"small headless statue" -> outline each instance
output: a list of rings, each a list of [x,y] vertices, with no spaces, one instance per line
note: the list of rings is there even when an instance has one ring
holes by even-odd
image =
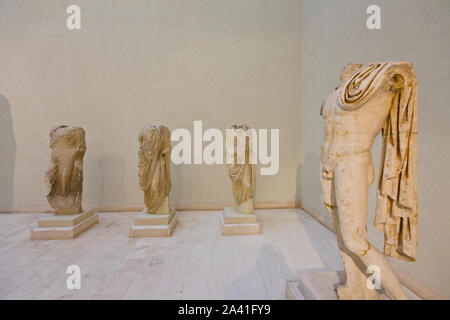
[[[47,191],[47,200],[57,215],[63,215],[78,214],[82,212],[82,196],[83,174],[83,158],[86,150],[85,135],[84,129],[80,127],[72,127],[64,125],[60,125],[53,128],[50,133],[51,162],[50,166],[45,175],[45,183]]]
[[[255,175],[255,165],[253,160],[253,152],[252,148],[253,142],[253,131],[245,124],[240,126],[234,125],[227,132],[227,150],[229,159],[227,162],[228,174],[231,180],[232,184],[233,195],[236,203],[236,210],[241,213],[250,214],[254,214],[254,201],[253,197],[254,193]]]
[[[168,128],[164,126],[158,126],[148,125],[140,131],[139,136],[140,149],[138,154],[139,158],[139,181],[141,189],[144,191],[146,211],[153,214],[170,214],[170,208],[169,195],[172,187],[171,182],[170,160],[171,156],[171,147],[170,132]]]

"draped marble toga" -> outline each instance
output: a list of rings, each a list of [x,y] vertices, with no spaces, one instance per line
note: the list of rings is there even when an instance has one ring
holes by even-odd
[[[139,132],[139,140],[140,146],[138,155],[139,157],[139,180],[140,186],[144,193],[146,207],[148,213],[156,213],[161,206],[165,198],[169,196],[172,187],[171,182],[170,161],[171,149],[170,132],[168,128],[164,126],[156,126],[148,125]]]
[[[399,81],[399,89],[394,97],[388,118],[382,130],[383,142],[380,165],[375,222],[375,226],[385,234],[384,250],[386,255],[409,261],[415,261],[417,256],[418,220],[417,177],[417,79],[414,71],[413,73],[401,75],[406,78]],[[340,104],[345,110],[354,110],[365,104],[381,87],[385,78],[385,73],[392,68],[392,63],[375,63],[363,67],[354,72],[341,91]]]
[[[228,157],[232,160],[227,162],[228,174],[231,180],[232,184],[233,195],[238,206],[243,203],[253,198],[254,191],[255,171],[255,164],[251,163],[252,155],[253,133],[251,128],[244,124],[245,125],[235,125],[231,127],[233,134],[227,136],[227,152],[232,152]],[[237,146],[241,142],[245,144],[242,146]]]
[[[50,133],[51,162],[50,166],[45,175],[45,183],[47,191],[47,199],[50,205],[55,211],[56,214],[77,214],[82,212],[82,195],[83,173],[83,158],[86,150],[85,135],[84,129],[80,127],[72,127],[64,125],[53,127]]]

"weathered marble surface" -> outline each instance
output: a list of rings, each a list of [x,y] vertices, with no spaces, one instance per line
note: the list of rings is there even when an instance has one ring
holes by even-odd
[[[78,214],[82,212],[82,196],[83,174],[83,158],[86,150],[85,133],[84,128],[61,125],[53,128],[50,133],[51,163],[45,175],[45,183],[47,191],[47,199],[50,205],[54,210],[56,214]]]
[[[254,210],[254,196],[255,174],[255,163],[250,160],[254,157],[252,148],[254,136],[253,131],[245,124],[243,125],[233,125],[227,132],[226,142],[227,146],[227,162],[228,176],[231,178],[233,195],[236,203],[236,210],[241,213],[253,214]]]
[[[410,62],[381,62],[366,65],[348,64],[341,73],[341,82],[334,92],[327,97],[322,105],[321,114],[325,121],[325,140],[322,146],[320,171],[323,201],[330,212],[333,224],[337,232],[339,245],[346,272],[346,284],[338,288],[338,294],[340,299],[378,299],[378,294],[366,286],[366,271],[369,266],[379,266],[381,274],[381,284],[395,299],[403,299],[407,298],[386,256],[371,245],[368,240],[366,224],[368,205],[368,187],[374,182],[374,169],[370,151],[375,138],[382,130],[383,136],[383,146],[380,173],[378,185],[378,197],[375,224],[385,235],[384,254],[413,262],[416,258],[417,244],[417,77]]]
[[[171,149],[170,132],[168,128],[164,126],[160,126],[148,125],[139,132],[139,141],[140,145],[139,152],[139,180],[140,186],[144,193],[146,208],[147,212],[154,214],[169,214],[170,210],[170,205],[169,196],[171,189],[171,176],[170,163]]]

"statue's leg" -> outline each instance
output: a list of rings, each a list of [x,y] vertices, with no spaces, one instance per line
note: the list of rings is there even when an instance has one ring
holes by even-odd
[[[339,227],[339,223],[337,210],[333,210],[331,219],[336,232],[338,245],[343,263],[346,276],[345,283],[344,285],[339,285],[337,289],[338,296],[340,300],[362,299],[367,300],[375,300],[379,298],[376,290],[370,290],[367,286],[367,277],[356,264],[345,248],[342,236]]]
[[[405,299],[407,298],[386,256],[371,245],[368,240],[367,229],[368,195],[368,178],[367,170],[370,159],[370,154],[364,154],[350,155],[335,168],[335,188],[339,229],[341,233],[343,244],[347,253],[363,273],[372,265],[378,266],[380,269],[381,282],[384,288],[390,292],[397,299]]]
[[[346,253],[342,237],[339,226],[339,220],[336,202],[334,180],[334,170],[330,168],[323,168],[321,163],[320,170],[322,199],[330,215],[331,222],[336,232],[337,238],[337,242],[342,260],[344,265],[346,276],[345,284],[338,286],[337,290],[339,299],[346,300],[353,299],[364,296],[367,299],[377,299],[378,296],[374,290],[368,291],[366,284],[367,277],[360,270],[351,257]]]
[[[344,300],[348,300],[357,298],[374,300],[379,298],[375,290],[369,290],[366,285],[367,276],[359,269],[355,262],[346,251],[339,225],[339,217],[336,202],[334,188],[334,181],[329,179],[329,182],[323,180],[323,187],[329,186],[330,188],[329,200],[327,207],[330,214],[332,225],[336,231],[338,248],[339,246],[340,253],[344,266],[346,277],[344,285],[338,285],[337,290],[339,299]]]
[[[339,217],[337,207],[330,212],[333,225],[336,230],[339,248],[346,272],[346,284],[337,288],[339,299],[343,300],[354,299],[354,297],[360,297],[360,299],[369,300],[375,300],[379,299],[378,293],[373,289],[369,289],[367,286],[367,275],[363,272],[364,268],[360,260],[354,259],[359,262],[360,266],[357,265],[350,255],[346,251],[340,230],[339,229]],[[367,179],[368,187],[374,182],[374,169],[371,157],[367,169]],[[333,192],[334,199],[332,203],[336,203],[335,197],[335,193]],[[333,184],[333,190],[334,192],[334,182]]]

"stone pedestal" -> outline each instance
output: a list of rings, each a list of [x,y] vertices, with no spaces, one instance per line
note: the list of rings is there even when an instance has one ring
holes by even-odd
[[[225,207],[221,217],[222,229],[222,235],[240,235],[261,234],[261,229],[260,224],[256,215],[254,214],[245,214],[238,212],[235,208],[231,207]]]
[[[80,234],[88,229],[98,222],[98,216],[94,210],[89,210],[80,214],[72,215],[53,215],[38,221],[38,227],[31,229],[31,240],[49,240],[72,239],[76,238]]]
[[[294,300],[338,300],[336,289],[339,284],[343,283],[344,272],[328,271],[306,271],[299,273],[299,279],[287,281],[286,288],[287,298]]]
[[[174,230],[177,223],[177,218],[176,213],[173,207],[168,214],[151,214],[146,212],[145,210],[135,217],[133,222],[133,226],[131,227],[129,236],[133,238],[140,237],[170,237]]]
[[[286,284],[286,297],[290,300],[339,300],[336,288],[344,283],[345,275],[344,271],[322,270],[324,271],[306,271],[300,272],[298,279],[292,280],[288,280]],[[376,291],[379,300],[389,300],[392,298],[385,292],[384,288]],[[409,299],[421,299],[416,295],[404,287],[403,287]]]

